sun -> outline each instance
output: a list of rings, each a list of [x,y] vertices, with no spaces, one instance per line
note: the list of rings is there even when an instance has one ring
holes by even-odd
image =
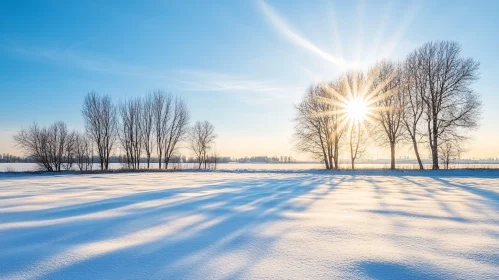
[[[346,113],[348,118],[353,121],[359,122],[363,121],[366,117],[368,112],[368,107],[367,102],[362,99],[358,98],[354,98],[356,99],[349,100],[346,104]]]

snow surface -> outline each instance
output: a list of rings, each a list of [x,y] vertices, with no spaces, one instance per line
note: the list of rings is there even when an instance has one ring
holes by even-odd
[[[353,172],[276,172],[200,172],[70,175],[0,175],[0,279],[328,279],[499,279],[499,171],[404,172],[371,171]]]

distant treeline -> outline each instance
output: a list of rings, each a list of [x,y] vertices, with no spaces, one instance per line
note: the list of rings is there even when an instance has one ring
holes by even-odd
[[[0,154],[0,163],[31,163],[35,160],[29,157],[21,157],[8,154]]]
[[[252,157],[218,157],[217,162],[220,163],[235,163],[233,162],[242,163],[293,163],[298,162],[289,156],[283,156],[279,157],[275,156],[271,157],[267,156],[254,156]],[[37,159],[32,157],[24,157],[16,156],[8,154],[0,154],[0,163],[38,163]],[[194,157],[180,156],[175,156],[170,159],[170,163],[198,163],[198,159]],[[126,156],[112,156],[108,159],[110,163],[118,163],[122,164],[127,162]],[[159,163],[159,158],[155,157],[151,157],[149,160],[150,163]],[[88,160],[94,163],[100,162],[98,156],[94,156],[93,159]],[[145,157],[140,157],[140,163],[147,163],[148,159]]]

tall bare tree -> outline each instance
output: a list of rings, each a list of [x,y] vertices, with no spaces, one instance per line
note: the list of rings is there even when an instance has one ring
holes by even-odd
[[[142,135],[144,150],[146,154],[147,162],[147,168],[150,168],[151,155],[154,148],[154,139],[153,135],[154,123],[154,95],[148,94],[145,98],[143,102],[142,111]]]
[[[167,169],[171,158],[174,154],[178,146],[179,142],[183,140],[185,136],[188,131],[189,118],[189,114],[186,106],[184,101],[180,97],[176,97],[173,106],[172,115],[168,124],[165,136],[164,147],[164,153],[165,169]]]
[[[84,118],[86,131],[94,142],[98,153],[101,170],[109,170],[109,159],[115,143],[117,135],[117,110],[110,97],[106,95],[102,96],[94,92],[89,92],[86,97],[83,105],[82,114]]]
[[[119,136],[122,147],[125,152],[128,168],[135,169],[140,169],[140,161],[143,141],[142,124],[142,113],[143,113],[141,100],[137,98],[120,103],[119,110],[121,119],[120,123]]]
[[[416,53],[413,53],[407,57],[402,67],[400,88],[402,95],[402,118],[408,138],[410,139],[420,170],[424,169],[419,150],[419,144],[425,135],[424,130],[422,127],[423,115],[425,111],[425,105],[423,102],[423,97],[426,91],[426,87],[427,85],[421,59]]]
[[[384,136],[381,139],[381,144],[387,143],[390,148],[390,168],[395,170],[395,159],[396,145],[402,138],[405,132],[403,120],[403,99],[401,87],[401,69],[399,65],[386,60],[378,63],[373,67],[369,71],[368,77],[371,82],[370,86],[371,90],[369,94],[373,95],[372,98],[372,105],[376,110],[373,115],[374,119],[379,123]]]
[[[162,91],[156,91],[153,96],[153,107],[152,105],[154,116],[154,130],[156,138],[156,145],[158,160],[158,166],[160,170],[162,166],[162,158],[164,151],[164,145],[169,122],[171,118],[172,112],[172,96]]]
[[[431,169],[439,169],[439,140],[452,138],[456,140],[466,139],[467,131],[477,127],[481,112],[481,105],[480,96],[472,90],[471,86],[478,78],[479,63],[470,58],[460,58],[461,48],[458,43],[450,41],[438,41],[427,43],[412,53],[418,57],[424,74],[423,78],[426,84],[422,100],[425,106],[425,116],[428,132],[428,141],[431,151],[433,164]]]

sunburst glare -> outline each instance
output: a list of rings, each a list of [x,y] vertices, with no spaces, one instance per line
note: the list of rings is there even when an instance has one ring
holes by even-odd
[[[346,105],[346,113],[348,118],[352,121],[360,122],[364,120],[366,118],[369,108],[367,102],[360,98],[355,98],[353,99],[348,101]]]

